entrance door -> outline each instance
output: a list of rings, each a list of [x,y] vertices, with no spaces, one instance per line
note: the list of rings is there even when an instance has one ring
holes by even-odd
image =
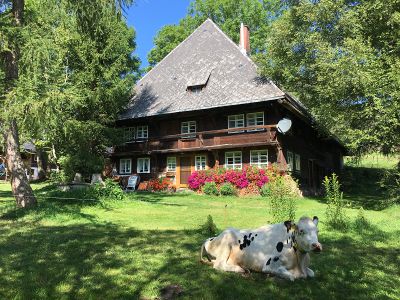
[[[185,156],[184,157],[180,157],[180,184],[185,185],[189,184],[188,183],[188,179],[191,173],[191,157]]]

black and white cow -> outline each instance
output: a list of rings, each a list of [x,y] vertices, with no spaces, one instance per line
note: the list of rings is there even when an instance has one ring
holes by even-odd
[[[273,274],[286,279],[292,280],[300,278],[314,277],[314,272],[309,268],[310,260],[309,251],[320,252],[322,247],[318,240],[318,218],[301,217],[297,225],[290,221],[276,224],[263,226],[259,228],[251,230],[240,230],[232,228],[227,229],[217,236],[206,240],[201,249],[200,257],[202,262],[212,265],[214,269],[233,272],[245,272],[249,270]],[[203,258],[206,256],[207,260]]]

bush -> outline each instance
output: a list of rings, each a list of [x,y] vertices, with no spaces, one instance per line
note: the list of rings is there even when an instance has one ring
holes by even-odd
[[[369,222],[365,216],[363,208],[361,207],[358,212],[356,219],[354,223],[354,229],[356,229],[356,231],[361,232],[365,230],[365,229],[369,229],[371,226],[370,222]]]
[[[347,228],[346,217],[345,213],[343,208],[344,208],[343,194],[340,190],[340,184],[337,176],[334,172],[331,177],[325,176],[323,184],[325,191],[325,197],[327,202],[326,215],[327,220],[327,224],[334,228],[341,230],[345,230]]]
[[[107,178],[104,183],[104,185],[100,184],[96,184],[94,187],[98,197],[102,198],[106,200],[122,200],[124,197],[124,193],[123,191],[117,182],[115,182],[111,179]]]
[[[49,178],[50,183],[54,185],[66,184],[67,183],[71,181],[71,179],[65,174],[64,170],[60,170],[58,171],[51,171]]]
[[[147,189],[152,192],[167,191],[175,191],[176,189],[173,185],[170,179],[166,177],[160,177],[162,178],[151,179],[148,183]]]
[[[381,187],[383,188],[387,191],[389,198],[387,205],[388,206],[395,203],[399,203],[400,201],[400,161],[396,167],[392,169],[386,170],[380,182]]]
[[[270,200],[270,208],[274,224],[288,220],[294,220],[296,212],[296,203],[295,203],[297,195],[295,194],[293,190],[291,178],[287,176],[281,176],[272,181],[268,185],[268,191],[266,187],[263,189],[267,196]]]
[[[201,233],[208,237],[214,236],[217,234],[218,230],[216,225],[213,221],[213,219],[211,215],[208,215],[207,220],[204,224],[200,226],[200,229]]]
[[[215,182],[206,182],[203,187],[203,193],[204,193],[208,195],[219,195],[219,192],[217,186]]]
[[[263,197],[269,197],[271,192],[270,188],[270,184],[265,184],[261,187],[260,191],[260,195]]]
[[[220,186],[220,194],[225,196],[236,195],[237,192],[235,187],[230,183],[225,183]]]

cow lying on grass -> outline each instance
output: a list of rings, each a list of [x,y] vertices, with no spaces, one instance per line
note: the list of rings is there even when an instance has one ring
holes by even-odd
[[[309,251],[319,252],[323,249],[318,241],[317,216],[312,219],[303,216],[296,225],[290,221],[271,225],[267,225],[253,230],[240,230],[232,228],[227,229],[217,236],[206,240],[201,249],[200,257],[202,262],[211,265],[216,269],[225,271],[243,273],[249,270],[273,274],[286,279],[292,280],[300,278],[314,277],[314,272],[309,268],[310,260]],[[207,260],[203,258],[206,256]]]

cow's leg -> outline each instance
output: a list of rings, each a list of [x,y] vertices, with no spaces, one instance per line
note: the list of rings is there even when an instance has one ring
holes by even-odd
[[[266,265],[263,266],[262,272],[267,273],[269,273],[280,277],[286,279],[293,281],[296,277],[289,271],[284,267],[281,260],[277,257],[274,258],[276,259],[272,260],[271,259],[267,261]]]
[[[273,272],[276,275],[282,278],[287,279],[289,280],[294,281],[295,277],[292,273],[285,268],[286,267],[281,266]]]
[[[232,255],[232,251],[233,251],[231,247],[226,247],[220,254],[220,255],[214,263],[214,268],[220,270],[230,272],[243,273],[247,272],[244,269],[235,263],[234,255]]]
[[[237,265],[229,264],[225,262],[221,262],[219,261],[214,263],[214,268],[220,270],[228,272],[242,273],[246,273],[246,271],[241,267]]]

